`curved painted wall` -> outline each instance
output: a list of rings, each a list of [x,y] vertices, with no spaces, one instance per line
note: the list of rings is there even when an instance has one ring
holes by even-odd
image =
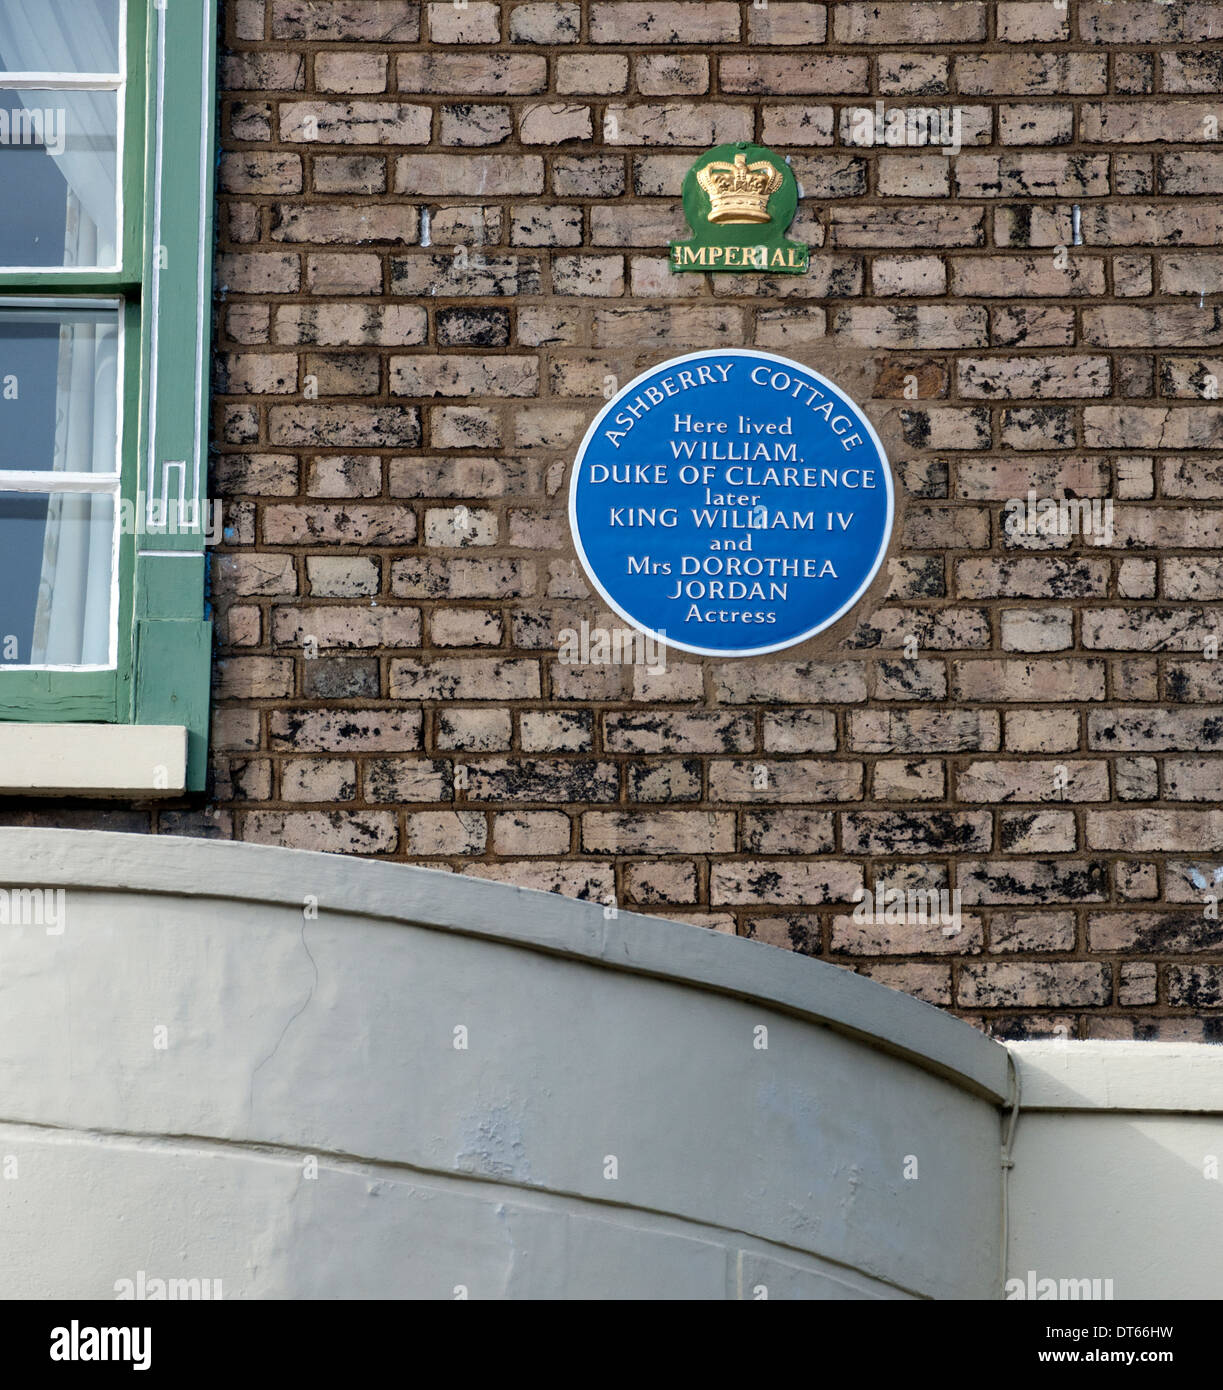
[[[1,1297],[113,1297],[126,1279],[220,1280],[224,1297],[996,1297],[1002,1291],[998,1107],[1009,1087],[1007,1051],[957,1020],[842,969],[701,929],[442,872],[242,844],[83,832],[0,830],[0,883],[66,891],[63,931],[33,922],[0,925],[0,1167]]]

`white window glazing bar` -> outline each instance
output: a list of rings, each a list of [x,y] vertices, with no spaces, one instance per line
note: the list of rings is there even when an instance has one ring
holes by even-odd
[[[116,91],[123,87],[124,80],[122,74],[88,73],[6,73],[0,73],[0,90],[22,89],[49,90]]]
[[[0,493],[105,492],[117,492],[121,482],[119,475],[108,473],[99,474],[76,472],[24,470],[0,470]]]

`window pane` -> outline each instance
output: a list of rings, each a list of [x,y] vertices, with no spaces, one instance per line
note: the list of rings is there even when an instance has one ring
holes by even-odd
[[[0,0],[0,72],[95,72],[118,73],[120,0]]]
[[[0,221],[0,265],[11,267],[108,267],[116,264],[117,193],[117,93],[113,91],[0,90],[0,184],[4,189],[4,211]]]
[[[114,532],[114,498],[109,494],[61,493],[0,493],[0,665],[105,665],[109,663]]]
[[[0,299],[0,470],[19,470],[117,473],[117,453],[119,396],[118,375],[118,309],[4,309]]]

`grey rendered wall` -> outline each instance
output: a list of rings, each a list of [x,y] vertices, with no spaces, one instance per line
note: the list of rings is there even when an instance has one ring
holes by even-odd
[[[136,1277],[218,1279],[228,1297],[643,1297],[991,1297],[1001,1292],[999,1110],[1009,1082],[1006,1050],[941,1012],[832,966],[691,926],[605,913],[600,906],[438,872],[272,848],[97,832],[0,830],[0,883],[66,890],[66,928],[58,935],[35,923],[0,925],[0,1159],[13,1175],[0,1182],[0,1297],[113,1297],[117,1281]]]

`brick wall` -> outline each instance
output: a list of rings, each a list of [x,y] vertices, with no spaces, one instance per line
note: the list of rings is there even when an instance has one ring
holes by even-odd
[[[213,798],[166,812],[45,812],[40,819],[208,834],[433,865],[656,912],[824,957],[957,1012],[1000,1034],[1217,1039],[1223,1031],[1223,941],[1206,899],[1223,867],[1223,662],[1212,659],[1223,589],[1223,439],[1213,383],[1223,372],[1222,5],[1195,3],[727,3],[411,3],[407,0],[228,0],[224,7],[213,492],[226,500],[228,531],[212,567],[218,628]],[[609,389],[670,355],[717,346],[763,346],[823,371],[858,398],[887,440],[903,503],[883,584],[828,635],[775,657],[734,661],[670,658],[665,672],[559,663],[559,630],[600,619],[569,541],[564,492],[575,447]],[[666,241],[685,232],[677,197],[684,170],[707,146],[754,138],[790,156],[804,195],[792,235],[813,247],[810,275],[793,279],[669,274]],[[862,926],[849,915],[852,889],[877,877],[960,888],[963,929]],[[889,107],[958,107],[962,151],[845,144],[841,111],[882,99]],[[1113,543],[1004,533],[1004,505],[1030,492],[1112,502]]]

